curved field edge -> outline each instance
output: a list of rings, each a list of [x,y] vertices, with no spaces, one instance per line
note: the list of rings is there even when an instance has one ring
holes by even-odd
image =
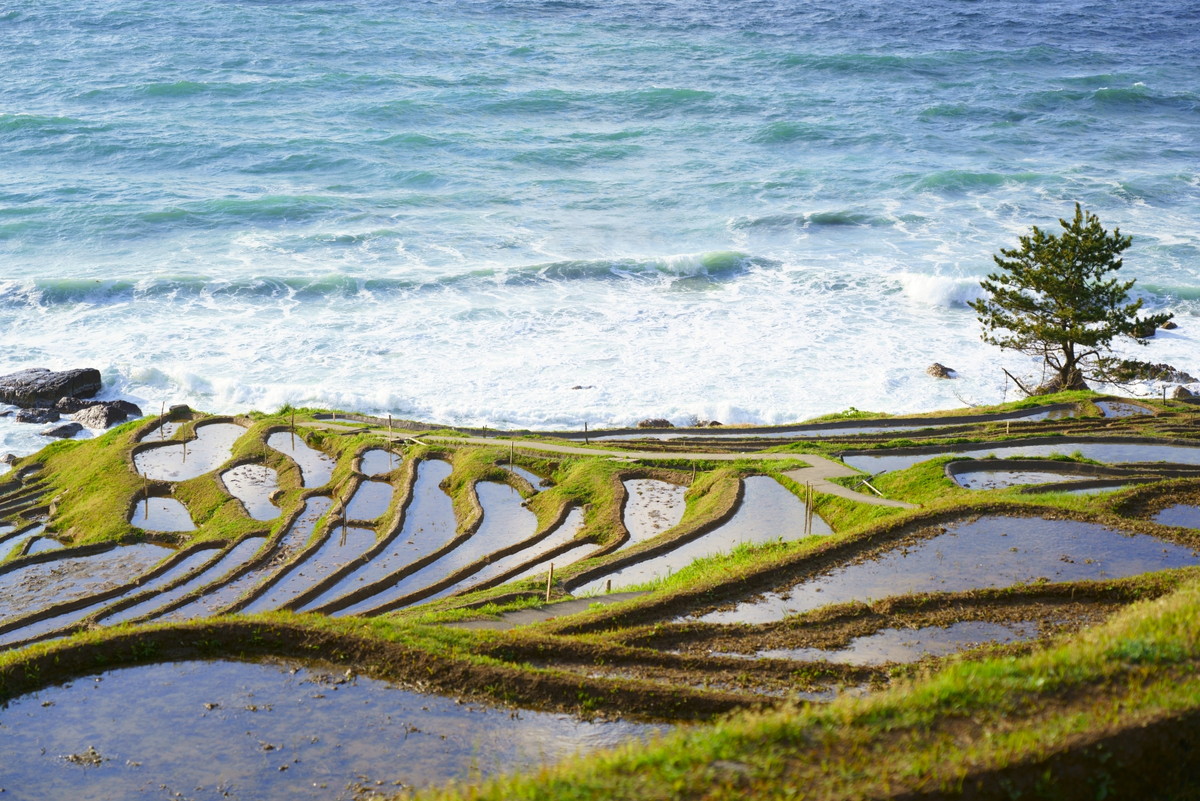
[[[660,740],[561,764],[527,776],[500,778],[476,787],[453,786],[420,793],[420,799],[695,799],[996,798],[1095,799],[1109,797],[1171,798],[1200,778],[1193,754],[1200,738],[1200,634],[1194,623],[1200,613],[1200,583],[1193,581],[1163,599],[1136,603],[1107,622],[1052,648],[1024,656],[958,663],[867,698],[844,698],[826,705],[786,706],[766,712],[742,713],[707,727],[681,730]]]
[[[64,641],[38,645],[0,655],[0,704],[32,691],[94,673],[136,665],[198,659],[240,659],[283,658],[331,663],[419,691],[589,716],[611,709],[621,709],[650,720],[704,720],[752,704],[744,697],[728,693],[669,688],[638,680],[591,678],[560,671],[513,664],[475,652],[490,638],[441,628],[417,628],[394,625],[384,620],[336,619],[275,613],[254,618],[219,618],[199,621],[96,629]]]

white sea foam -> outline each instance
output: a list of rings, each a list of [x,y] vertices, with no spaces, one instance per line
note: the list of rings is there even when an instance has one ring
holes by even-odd
[[[910,299],[926,304],[938,306],[964,306],[970,301],[976,300],[984,295],[978,279],[970,278],[966,279],[935,275],[903,273],[897,277]]]

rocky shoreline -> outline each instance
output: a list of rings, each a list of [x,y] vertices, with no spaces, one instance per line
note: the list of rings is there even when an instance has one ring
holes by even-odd
[[[101,372],[94,368],[81,368],[55,372],[45,368],[30,368],[0,377],[0,402],[19,407],[15,410],[0,411],[0,417],[11,416],[17,422],[42,425],[60,423],[42,431],[42,435],[51,438],[71,438],[84,429],[104,430],[117,423],[142,417],[142,411],[137,405],[124,400],[106,401],[90,400],[102,390]],[[72,419],[68,422],[61,422],[63,415],[69,415]]]

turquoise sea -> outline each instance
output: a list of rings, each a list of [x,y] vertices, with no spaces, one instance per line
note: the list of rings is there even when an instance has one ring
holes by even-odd
[[[313,403],[460,424],[561,427],[625,425],[647,416],[780,423],[849,407],[905,413],[1003,399],[1003,366],[1031,373],[1032,364],[981,344],[970,300],[996,252],[1034,224],[1053,227],[1079,202],[1135,239],[1124,268],[1152,308],[1174,311],[1181,328],[1161,335],[1140,356],[1200,370],[1200,4],[991,0],[787,2],[783,0],[411,0],[207,0],[168,4],[135,0],[8,0],[0,13],[0,368],[100,366],[113,395],[134,399],[153,412],[165,401],[217,412]],[[41,444],[31,428],[3,423],[1,448],[26,452]],[[935,359],[960,371],[958,382],[933,381],[923,370]]]

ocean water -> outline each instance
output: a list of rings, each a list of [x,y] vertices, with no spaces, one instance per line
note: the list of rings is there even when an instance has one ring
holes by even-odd
[[[153,412],[165,401],[217,412],[317,404],[456,424],[556,427],[627,425],[645,416],[781,424],[848,407],[904,413],[1002,400],[1007,390],[1000,367],[1032,374],[1033,364],[980,343],[970,300],[996,252],[1034,224],[1054,229],[1077,201],[1135,238],[1124,265],[1150,308],[1174,311],[1181,328],[1160,334],[1140,356],[1200,370],[1200,85],[1200,6],[1167,2],[1050,2],[705,0],[204,1],[166,5],[135,0],[9,0],[0,18],[0,373],[29,366],[101,368],[111,397],[128,397]],[[33,429],[0,421],[0,449],[28,452],[41,444]],[[935,359],[959,371],[959,381],[934,381],[922,370]]]

